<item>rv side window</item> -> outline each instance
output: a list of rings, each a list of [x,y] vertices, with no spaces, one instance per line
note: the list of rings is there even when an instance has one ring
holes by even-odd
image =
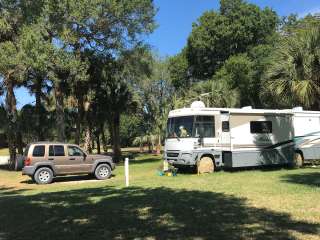
[[[230,130],[229,125],[229,121],[222,121],[222,131],[225,132],[229,132]]]
[[[200,137],[211,138],[215,137],[215,131],[214,116],[196,116],[195,126],[193,136],[196,137]]]
[[[253,133],[272,133],[272,122],[270,121],[251,121],[250,124],[250,132]]]

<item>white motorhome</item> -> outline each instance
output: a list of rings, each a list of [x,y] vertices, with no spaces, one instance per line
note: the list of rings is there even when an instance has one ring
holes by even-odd
[[[306,111],[301,108],[302,107],[292,108],[293,116],[293,122],[295,134],[295,145],[296,151],[304,161],[308,161],[316,159],[320,159],[320,111]]]
[[[316,139],[312,134],[316,131],[311,132],[312,126],[309,131],[302,130],[305,121],[315,121],[312,117],[317,118],[319,125],[313,125],[315,128],[320,130],[320,112],[303,111],[299,109],[276,110],[256,109],[249,107],[245,107],[240,109],[232,108],[206,108],[202,102],[195,102],[188,108],[177,109],[169,112],[167,127],[167,134],[165,144],[164,159],[176,166],[180,166],[185,165],[192,166],[196,165],[198,161],[205,157],[209,157],[213,160],[215,167],[245,167],[254,166],[292,163],[297,154],[303,159],[307,156],[314,157],[308,149],[307,140],[301,139]],[[302,134],[303,137],[297,136],[297,140],[295,140],[295,128],[301,128],[297,133]]]

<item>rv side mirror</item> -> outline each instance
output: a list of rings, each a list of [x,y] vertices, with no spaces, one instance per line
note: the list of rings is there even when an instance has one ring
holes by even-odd
[[[199,145],[203,145],[203,136],[201,135],[199,135],[198,142]]]

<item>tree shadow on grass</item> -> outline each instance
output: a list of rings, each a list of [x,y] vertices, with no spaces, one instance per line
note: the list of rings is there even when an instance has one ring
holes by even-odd
[[[9,164],[3,164],[1,165],[0,166],[0,170],[10,171],[14,171],[10,169],[8,165]]]
[[[11,196],[18,195],[29,190],[30,189],[16,189],[12,187],[4,187],[0,185],[0,198],[2,197]]]
[[[320,187],[320,172],[311,172],[307,173],[295,174],[290,174],[283,176],[283,181],[296,184],[300,184],[315,187]]]
[[[247,206],[245,199],[219,193],[195,191],[177,190],[166,188],[136,188],[118,189],[109,187],[64,191],[22,196],[9,196],[0,198],[0,235],[2,240],[15,239],[111,239],[234,239],[295,239],[291,232],[318,236],[320,225],[292,219],[289,215],[258,208]]]

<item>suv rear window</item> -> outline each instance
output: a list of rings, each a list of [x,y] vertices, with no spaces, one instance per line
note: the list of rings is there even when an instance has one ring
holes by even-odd
[[[49,148],[49,156],[65,156],[64,147],[63,145],[50,145]]]
[[[34,147],[32,156],[35,157],[43,157],[45,154],[45,146],[43,145],[38,145]]]

